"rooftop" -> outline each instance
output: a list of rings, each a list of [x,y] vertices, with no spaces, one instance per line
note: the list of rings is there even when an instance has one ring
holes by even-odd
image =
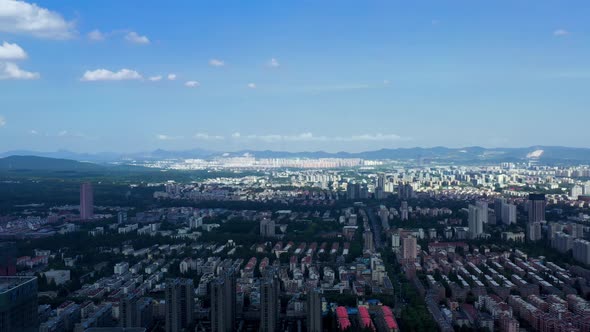
[[[8,291],[13,288],[14,288],[31,280],[36,279],[35,277],[23,277],[12,276],[8,277],[0,277],[0,293]]]

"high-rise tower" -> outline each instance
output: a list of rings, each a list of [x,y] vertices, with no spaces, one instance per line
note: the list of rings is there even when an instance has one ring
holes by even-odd
[[[211,283],[210,287],[211,297],[211,330],[214,332],[225,332],[234,331],[236,328],[236,278],[233,269],[222,274],[221,276]]]
[[[81,184],[80,189],[80,218],[83,220],[87,220],[93,218],[94,207],[94,203],[92,183],[86,182]]]
[[[536,222],[545,221],[545,214],[546,200],[544,194],[529,194],[527,203],[528,207],[528,223]]]
[[[317,289],[310,289],[307,294],[306,312],[307,320],[307,332],[322,332],[322,309],[321,290]]]
[[[272,332],[278,330],[280,314],[280,282],[277,276],[275,274],[274,276],[267,278],[261,280],[260,291],[261,313],[260,332]]]
[[[192,279],[186,279],[179,278],[175,279],[170,279],[166,281],[165,297],[166,301],[166,311],[165,318],[166,332],[179,332],[186,328],[194,320],[194,285]]]

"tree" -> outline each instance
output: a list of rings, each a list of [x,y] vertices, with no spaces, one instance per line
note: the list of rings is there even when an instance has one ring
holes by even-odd
[[[41,291],[46,291],[49,289],[48,286],[48,282],[46,277],[44,273],[39,273],[38,275],[37,273],[37,278],[38,290]]]

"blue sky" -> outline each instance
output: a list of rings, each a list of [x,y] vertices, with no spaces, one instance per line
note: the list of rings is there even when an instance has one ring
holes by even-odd
[[[29,2],[0,0],[0,150],[27,149],[47,151],[66,149],[83,152],[202,148],[226,151],[248,148],[257,149],[354,151],[417,146],[500,146],[559,145],[588,147],[590,111],[590,2],[586,1],[258,1],[82,1],[70,0]]]

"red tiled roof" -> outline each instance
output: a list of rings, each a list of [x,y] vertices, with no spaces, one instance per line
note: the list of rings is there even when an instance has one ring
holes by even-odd
[[[381,309],[383,313],[385,321],[388,326],[388,328],[393,329],[398,329],[398,325],[395,319],[391,310],[388,306],[382,306]]]

